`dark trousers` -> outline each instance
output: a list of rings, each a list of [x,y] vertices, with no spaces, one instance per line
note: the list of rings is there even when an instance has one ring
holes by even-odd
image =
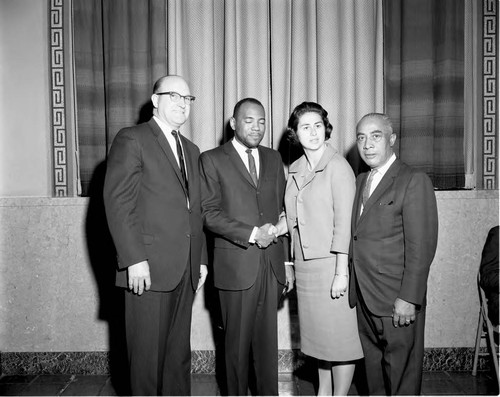
[[[181,281],[173,291],[165,292],[146,291],[140,296],[127,291],[125,299],[126,335],[130,369],[131,389],[133,395],[191,395],[191,356],[190,339],[192,306],[194,294],[190,281],[189,265]]]
[[[425,309],[418,312],[414,323],[408,326],[393,327],[392,317],[379,317],[372,314],[358,295],[357,311],[359,332],[365,358],[366,377],[369,395],[420,395],[421,391],[423,358],[424,354]]]
[[[220,290],[221,311],[225,333],[225,358],[228,395],[248,395],[248,383],[250,352],[252,352],[256,378],[257,395],[278,395],[278,350],[277,329],[278,283],[270,265],[266,265],[263,256],[260,261],[258,275],[255,284],[247,290],[237,291]]]

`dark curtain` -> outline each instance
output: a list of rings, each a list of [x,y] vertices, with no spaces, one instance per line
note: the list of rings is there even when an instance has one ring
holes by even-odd
[[[83,196],[88,196],[90,184],[96,169],[104,169],[98,166],[105,160],[108,147],[117,132],[123,127],[149,120],[152,114],[152,107],[149,100],[155,80],[166,73],[167,58],[166,51],[166,2],[162,0],[73,0],[74,36],[78,38],[74,43],[77,103],[78,110],[77,117],[80,174]]]
[[[440,189],[464,188],[465,182],[464,147],[464,0],[384,0],[384,66],[386,111],[392,119],[397,137],[399,156],[403,161],[424,171],[431,177],[435,188]]]

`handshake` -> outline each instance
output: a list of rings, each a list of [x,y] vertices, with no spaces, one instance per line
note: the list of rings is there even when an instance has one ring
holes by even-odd
[[[272,243],[276,243],[278,235],[278,228],[270,223],[267,223],[257,229],[255,236],[255,244],[260,248],[266,248]]]

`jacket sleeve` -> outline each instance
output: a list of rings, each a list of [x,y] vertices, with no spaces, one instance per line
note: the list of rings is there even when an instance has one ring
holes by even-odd
[[[351,220],[353,204],[355,193],[355,178],[352,170],[347,162],[343,159],[335,164],[331,185],[332,189],[334,216],[334,223],[333,236],[330,249],[331,252],[343,253],[348,254],[351,234]]]
[[[432,184],[428,176],[423,173],[414,173],[409,182],[405,193],[402,212],[404,240],[404,271],[399,296],[403,300],[419,305],[423,303],[426,293],[429,270],[436,251],[438,232],[438,218],[436,200]]]
[[[142,165],[141,152],[138,142],[130,132],[130,128],[119,132],[114,140],[109,153],[103,195],[105,208],[108,224],[118,255],[119,268],[124,268],[148,259],[147,258],[141,230],[141,225],[137,215],[136,209],[142,172]]]

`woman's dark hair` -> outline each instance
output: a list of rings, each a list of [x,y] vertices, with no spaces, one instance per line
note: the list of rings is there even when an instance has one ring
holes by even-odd
[[[287,135],[288,139],[291,143],[296,145],[300,145],[300,143],[297,134],[297,129],[300,117],[306,113],[310,113],[310,112],[319,114],[321,117],[325,126],[325,140],[330,138],[331,134],[333,128],[328,119],[328,113],[322,106],[317,103],[313,102],[303,102],[296,106],[289,118],[288,122],[287,131]]]

